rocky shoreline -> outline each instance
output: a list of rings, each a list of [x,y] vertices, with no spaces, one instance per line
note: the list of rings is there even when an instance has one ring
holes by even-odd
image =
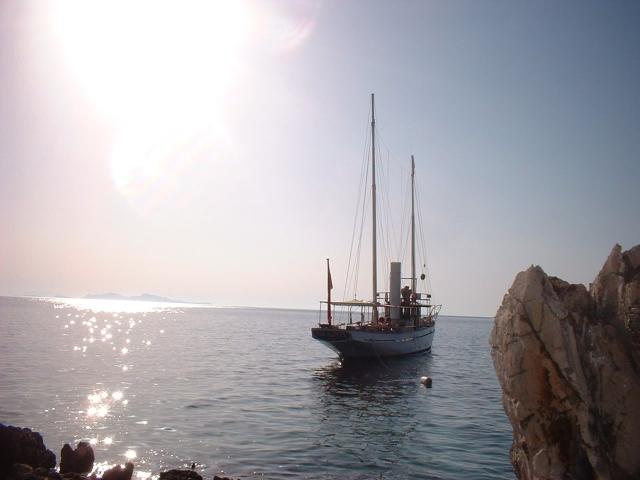
[[[518,274],[498,310],[490,340],[493,362],[503,393],[503,405],[513,427],[511,462],[519,479],[577,479],[628,480],[640,478],[640,348],[640,244],[625,252],[616,244],[590,288],[547,275],[538,265]]]
[[[95,454],[91,445],[85,442],[79,442],[74,450],[68,443],[61,448],[59,469],[56,469],[56,455],[46,447],[41,434],[30,429],[0,424],[0,480],[131,480],[134,470],[134,463],[128,462],[123,466],[117,465],[107,470],[99,477],[94,473]],[[159,474],[159,480],[203,480],[202,476],[195,471],[195,464],[191,470],[173,469]],[[228,477],[222,477],[215,475],[212,480],[234,480]]]

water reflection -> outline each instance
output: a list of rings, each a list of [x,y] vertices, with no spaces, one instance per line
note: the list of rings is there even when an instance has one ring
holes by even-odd
[[[376,466],[368,466],[382,474],[387,473],[399,462],[418,454],[416,441],[420,424],[419,420],[428,392],[420,383],[420,376],[430,374],[431,358],[429,354],[407,358],[342,364],[336,362],[314,370],[312,380],[316,400],[312,413],[320,422],[316,447],[329,450],[340,448],[359,461],[368,462],[375,458]],[[421,448],[428,446],[424,438],[420,438]]]
[[[90,311],[96,313],[144,313],[190,308],[212,308],[212,305],[162,302],[155,302],[139,300],[129,300],[123,299],[119,300],[109,299],[64,298],[52,298],[46,297],[40,299],[54,303],[54,308],[73,308],[82,311]]]
[[[424,388],[419,382],[421,375],[429,375],[429,356],[401,359],[385,360],[342,364],[338,362],[317,369],[313,376],[321,409],[321,418],[331,422],[336,419],[336,415],[346,415],[346,420],[351,421],[348,417],[366,418],[373,422],[380,418],[407,418],[413,415],[411,404],[417,393],[424,393]]]
[[[103,461],[94,463],[94,468],[91,473],[91,475],[95,475],[97,477],[102,477],[105,471],[116,466],[115,462],[114,464],[107,461]],[[140,470],[137,464],[133,473],[134,478],[141,480],[154,480],[160,477],[157,475],[152,475],[152,472],[147,470]],[[130,451],[134,453],[132,459],[127,456],[128,451],[124,455],[128,462],[129,461],[135,458],[135,452]]]
[[[335,362],[315,370],[313,376],[318,386],[322,388],[325,395],[337,397],[356,397],[365,402],[377,402],[382,400],[386,403],[405,399],[407,391],[414,391],[418,386],[420,377],[424,375],[430,375],[430,354],[394,359],[375,359],[363,361],[345,363]]]
[[[87,396],[90,404],[86,411],[87,416],[90,417],[101,418],[106,416],[115,405],[120,401],[123,405],[127,405],[128,401],[123,399],[123,391],[115,391],[110,395],[105,391],[100,391],[98,392],[93,392]]]
[[[143,479],[154,478],[148,468],[153,462],[151,458],[161,455],[143,445],[127,445],[132,424],[145,428],[147,420],[136,421],[135,415],[127,414],[129,399],[134,400],[139,392],[127,392],[137,377],[131,377],[131,371],[134,365],[148,357],[165,329],[154,326],[158,320],[165,321],[175,313],[182,313],[174,305],[146,302],[75,299],[51,299],[59,328],[71,354],[80,360],[82,367],[71,367],[67,370],[83,377],[90,372],[88,391],[78,392],[78,404],[76,408],[71,407],[67,421],[75,442],[88,441],[97,451],[97,456],[105,460],[95,464],[94,472],[99,476],[107,469],[127,461],[136,461],[135,478]]]

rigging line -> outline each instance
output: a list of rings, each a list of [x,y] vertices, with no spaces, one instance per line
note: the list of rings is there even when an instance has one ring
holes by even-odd
[[[377,126],[376,132],[377,132],[376,138],[379,146],[379,151],[383,148],[379,145],[383,146],[387,154],[387,161],[390,166],[392,159],[395,164],[400,165],[400,171],[406,173],[409,171],[405,168],[402,165],[398,160],[392,153],[385,140],[385,136],[381,133],[379,124]],[[399,245],[402,240],[402,234],[398,237],[396,236],[396,232],[395,228],[391,228],[391,233],[394,246]],[[387,199],[387,207],[391,212],[390,204],[389,200]],[[400,248],[394,253],[400,253]],[[391,223],[393,225],[393,216]],[[391,241],[387,242],[391,244]],[[389,169],[390,167],[386,168]]]
[[[386,209],[384,202],[384,194],[386,189],[385,180],[385,167],[384,160],[382,155],[377,155],[377,170],[378,176],[376,180],[378,187],[377,192],[379,200],[379,208],[378,210],[379,214],[376,219],[376,228],[378,233],[378,237],[380,241],[380,247],[377,254],[381,257],[382,270],[384,271],[384,266],[386,263],[386,259],[385,255],[387,250],[385,243],[385,237],[386,231],[385,227]],[[376,142],[376,151],[380,153],[379,142]]]
[[[347,268],[346,280],[343,295],[343,300],[346,295],[347,289],[348,291],[348,286],[351,270],[353,252],[356,235],[356,231],[358,223],[358,215],[360,207],[361,198],[362,192],[363,176],[365,171],[365,167],[363,164],[362,169],[360,183],[358,191],[358,197],[356,205],[356,209],[354,215],[354,219],[351,242],[349,254],[349,258]]]
[[[350,282],[353,278],[357,279],[358,273],[353,271],[359,268],[360,255],[359,250],[360,247],[358,243],[358,255],[352,266],[353,243],[358,222],[359,205],[360,205],[361,196],[364,195],[363,204],[366,202],[366,180],[368,177],[368,167],[369,125],[372,114],[371,105],[368,110],[367,123],[364,129],[364,148],[362,154],[362,160],[360,184],[358,190],[358,200],[356,204],[353,229],[352,234],[352,240],[351,245],[345,285],[343,293],[343,298],[344,300],[350,288]],[[360,233],[360,238],[362,235],[362,230]]]
[[[421,208],[418,208],[418,219],[421,242],[422,253],[423,265],[427,265],[428,261],[426,251],[426,243],[424,235],[424,231],[422,217]],[[426,279],[426,284],[428,288],[428,293],[432,293],[432,287],[430,279],[430,271],[427,267],[425,275]],[[421,200],[420,191],[416,188],[416,196],[420,206],[422,204]]]
[[[385,143],[384,135],[380,132],[380,128],[378,126],[377,131],[377,135],[378,143],[382,143],[385,149],[390,155],[390,156],[394,161],[394,162],[399,164],[400,163],[397,158],[393,155],[391,154],[391,150],[389,146]]]
[[[425,247],[424,232],[421,208],[418,208],[418,221],[420,240],[419,246],[420,248],[420,252],[422,259],[423,265],[427,265],[427,261]],[[416,189],[416,199],[421,206],[421,198],[420,193],[418,189]]]
[[[388,282],[388,274],[389,256],[388,251],[389,253],[389,248],[387,244],[387,240],[385,239],[384,230],[383,231],[383,235],[381,239],[382,241],[382,250],[381,254],[382,258],[382,267],[381,267],[383,275],[385,291],[387,290]]]
[[[386,196],[385,167],[382,156],[380,156],[379,168],[380,176],[380,184],[382,188],[379,189],[380,205],[380,213],[379,222],[381,245],[381,254],[383,257],[383,265],[387,264],[385,256],[388,252],[387,238],[388,234],[388,212],[385,200]]]
[[[394,247],[398,244],[397,234],[395,226],[395,215],[392,214],[394,211],[391,206],[389,194],[391,191],[391,178],[389,170],[391,164],[389,158],[389,152],[387,152],[387,168],[386,172],[388,189],[386,195],[386,200],[388,211],[390,216],[389,220],[390,230],[390,238],[388,238],[389,248],[389,254],[392,255],[393,253],[398,254],[397,250],[394,251]]]
[[[383,219],[385,223],[385,227],[383,239],[386,243],[387,264],[393,252],[394,245],[397,244],[394,225],[391,205],[389,197],[390,187],[389,162],[388,151],[387,153],[387,160],[382,162],[382,166],[381,170],[383,187],[381,194],[381,201],[383,209]]]
[[[368,206],[368,201],[367,194],[369,190],[365,185],[365,195],[364,200],[362,206],[362,211],[360,217],[360,232],[358,236],[358,240],[356,252],[357,252],[356,257],[355,267],[352,278],[353,298],[356,298],[357,293],[360,265],[361,260],[362,242],[365,220],[365,213]]]
[[[424,229],[422,217],[422,208],[421,191],[417,184],[420,182],[416,182],[415,188],[417,217],[418,217],[418,232],[420,239],[418,247],[418,255],[421,256],[421,263],[424,267],[425,279],[423,283],[426,287],[427,293],[431,293],[430,271],[427,267],[428,263],[426,252],[426,243],[424,233]]]
[[[406,238],[403,234],[402,230],[404,230],[404,220],[408,217],[402,216],[403,221],[400,236],[396,239],[395,234],[395,230],[392,229],[392,235],[399,246],[399,258],[404,260],[408,246],[410,242],[410,229],[407,229]],[[408,169],[402,165],[391,152],[385,141],[385,136],[380,131],[380,129],[378,125],[376,138],[384,147],[386,151],[388,159],[390,158],[399,163],[400,170],[405,174],[408,182],[410,182],[410,173]],[[424,252],[424,234],[421,228],[419,233],[423,240],[419,248],[422,247],[424,263],[427,264],[426,255]],[[405,215],[409,216],[408,210],[404,204],[402,210]],[[407,201],[408,196],[402,194],[403,201]],[[418,208],[418,215],[420,215],[420,211]],[[388,205],[388,199],[386,199],[387,203]]]
[[[383,161],[381,171],[381,181],[384,188],[383,188],[381,192],[382,216],[381,221],[384,224],[381,226],[382,234],[382,242],[383,270],[385,282],[384,285],[388,287],[389,264],[391,260],[392,243],[389,235],[393,233],[393,221],[391,215],[391,211],[388,192],[389,188],[389,183],[388,164]],[[387,287],[384,291],[388,291]]]
[[[379,144],[383,145],[378,147],[381,151],[383,146],[387,154],[387,172],[390,170],[392,161],[399,166],[400,171],[406,175],[408,175],[408,170],[400,163],[395,155],[391,151],[384,140],[384,136],[379,131],[379,127],[376,128],[376,138]],[[398,245],[402,242],[402,233],[398,234],[396,231],[394,223],[393,216],[391,218],[391,232],[393,244],[394,247]],[[386,199],[388,211],[393,211],[391,208],[388,196]],[[389,180],[390,176],[387,174],[387,191],[392,191],[389,187],[390,182]],[[400,253],[401,248],[399,248],[394,253]],[[404,205],[402,210],[404,213],[405,207]],[[402,194],[401,198],[405,196]],[[400,182],[402,186],[402,180]],[[389,241],[390,245],[391,241]]]
[[[410,251],[411,219],[411,178],[409,174],[406,180],[406,190],[403,196],[402,213],[403,228],[401,232],[402,234],[399,240],[401,254],[403,258],[407,255],[407,251]]]
[[[402,256],[403,260],[406,257],[407,253],[407,247],[409,247],[411,239],[411,229],[407,228],[404,234],[404,239],[402,251]]]
[[[404,259],[406,252],[406,248],[410,238],[410,227],[408,225],[410,218],[410,212],[408,208],[408,198],[410,195],[410,185],[407,189],[408,192],[403,195],[404,200],[402,210],[402,223],[401,234],[399,240],[399,244],[400,258]],[[408,177],[406,181],[407,184],[410,184],[412,178]]]
[[[404,233],[406,218],[406,210],[405,212],[407,202],[405,196],[404,183],[401,179],[400,186],[400,198],[402,198],[402,207],[400,211],[401,213],[401,222],[398,240],[397,250],[399,254],[399,258],[403,259],[403,248],[402,241],[404,237]]]
[[[384,274],[385,268],[386,263],[387,265],[387,250],[388,250],[385,239],[385,232],[386,234],[384,223],[384,210],[385,209],[381,208],[381,214],[379,219],[378,224],[380,235],[380,245],[379,254],[382,258],[381,267],[380,267]],[[383,273],[383,279],[385,276]]]
[[[368,195],[369,189],[365,187],[365,193],[363,205],[362,209],[360,231],[358,242],[357,251],[357,259],[355,273],[353,281],[353,298],[355,299],[357,295],[357,290],[359,274],[361,251],[362,240],[364,228],[365,214],[366,209],[368,206]],[[368,177],[368,162],[367,164],[367,179]]]
[[[378,361],[380,364],[381,365],[388,370],[392,370],[391,369],[387,364],[385,364],[376,347],[374,343],[373,348],[373,349],[376,354]]]
[[[363,154],[363,159],[361,167],[361,172],[358,193],[358,197],[355,210],[352,234],[346,278],[343,294],[343,300],[346,300],[346,295],[349,289],[349,277],[351,270],[351,266],[352,256],[355,239],[356,230],[358,222],[358,216],[361,199],[363,194],[367,189],[362,187],[364,186],[368,175],[368,157],[366,153],[368,141],[366,141],[367,133],[365,130],[365,150]]]
[[[403,184],[401,181],[401,187],[400,191],[401,191],[400,195],[402,199],[402,206],[400,211],[401,215],[401,220],[397,248],[398,254],[400,259],[402,259],[403,255],[402,240],[404,236],[405,223],[406,219],[405,211],[406,203],[404,196]]]
[[[420,235],[423,260],[424,264],[427,264],[426,245],[424,234],[424,230],[422,218],[422,212],[420,208],[418,210],[419,229]],[[419,190],[416,191],[417,200],[421,202],[421,194]]]

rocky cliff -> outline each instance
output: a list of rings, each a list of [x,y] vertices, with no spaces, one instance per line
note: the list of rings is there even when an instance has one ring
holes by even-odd
[[[640,245],[625,252],[616,244],[589,290],[582,285],[574,285],[548,275],[536,265],[517,275],[497,313],[490,341],[494,366],[503,391],[503,405],[513,427],[512,463],[519,479],[600,479],[623,480],[640,478]]]

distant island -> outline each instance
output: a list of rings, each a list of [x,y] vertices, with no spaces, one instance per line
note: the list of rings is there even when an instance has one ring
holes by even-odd
[[[141,301],[151,302],[174,303],[192,303],[181,300],[177,300],[152,294],[144,294],[136,296],[127,296],[116,293],[103,293],[99,294],[87,294],[82,298],[89,299],[114,300]]]

